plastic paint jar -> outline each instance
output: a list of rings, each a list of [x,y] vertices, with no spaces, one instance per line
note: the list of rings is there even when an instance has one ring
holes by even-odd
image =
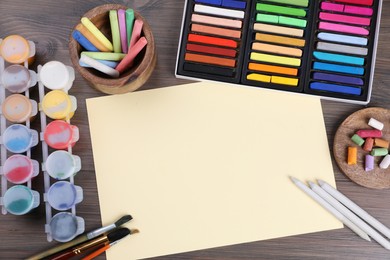
[[[3,143],[7,150],[13,153],[21,153],[25,152],[32,147],[36,146],[38,143],[38,131],[30,129],[23,125],[19,124],[14,124],[7,127],[3,134],[2,139]]]
[[[69,119],[73,116],[75,111],[77,107],[77,102],[75,97],[69,95],[65,92],[61,90],[54,90],[47,93],[44,97],[42,101],[41,107],[44,113],[49,117],[53,119]]]
[[[66,122],[61,120],[55,120],[48,124],[44,132],[44,139],[47,144],[52,148],[57,149],[66,149],[70,146],[73,146],[79,139],[79,130],[77,126],[73,126]]]
[[[24,62],[29,59],[30,53],[30,45],[26,39],[21,36],[17,35],[11,35],[2,40],[0,44],[0,54],[4,59],[6,61],[10,63],[16,64],[20,64]]]
[[[5,162],[3,168],[3,173],[8,181],[15,184],[20,184],[24,183],[28,181],[32,178],[38,175],[39,171],[39,165],[37,161],[33,160],[26,156],[17,154],[9,157]]]
[[[36,191],[32,190],[28,187],[23,185],[15,185],[8,189],[5,193],[3,199],[4,205],[7,211],[12,214],[17,215],[23,215],[29,212],[40,204],[39,193]]]
[[[63,180],[72,176],[76,174],[81,168],[81,160],[79,156],[73,155],[66,151],[60,150],[61,151],[56,151],[50,154],[44,164],[44,168],[51,177],[58,180]]]
[[[52,90],[57,90],[62,89],[66,91],[70,89],[72,85],[75,78],[75,73],[73,67],[67,66],[62,63],[58,61],[51,61],[43,65],[39,73],[40,79],[44,86]]]
[[[67,181],[58,181],[51,185],[48,191],[47,195],[47,199],[51,207],[57,210],[62,211],[67,210],[71,208],[75,205],[79,203],[83,200],[83,192],[82,188],[71,183]]]
[[[80,234],[84,232],[85,227],[85,223],[83,218],[75,216],[68,212],[60,212],[53,216],[49,224],[51,236],[53,237],[53,239],[59,242],[66,242],[71,240]]]
[[[25,122],[30,119],[31,120],[37,113],[37,105],[36,101],[28,99],[26,96],[19,94],[12,94],[5,99],[2,105],[2,112],[5,118],[9,121],[13,123],[21,123]]]
[[[36,85],[37,81],[35,72],[29,70],[23,66],[19,65],[12,65],[7,67],[6,67],[4,71],[3,70],[2,80],[1,78],[4,88],[6,89],[12,93],[21,93],[25,91],[29,88],[35,85]]]

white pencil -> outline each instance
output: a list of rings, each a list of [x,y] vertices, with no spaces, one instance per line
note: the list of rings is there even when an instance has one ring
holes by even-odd
[[[381,233],[387,237],[390,238],[390,229],[373,217],[368,213],[340,192],[324,181],[320,180],[317,180],[320,186],[327,192],[343,204],[357,215],[376,229]]]
[[[290,178],[298,188],[299,188],[318,203],[322,206],[338,219],[340,221],[347,226],[362,238],[368,241],[371,241],[368,235],[362,230],[354,224],[347,218],[339,212],[327,202],[318,195],[307,186],[294,177],[290,177]]]
[[[347,208],[342,204],[334,198],[318,185],[312,182],[309,182],[311,189],[331,205],[338,211],[345,216],[353,223],[361,229],[372,238],[385,248],[389,250],[390,250],[390,242],[388,241],[383,237],[376,231]]]

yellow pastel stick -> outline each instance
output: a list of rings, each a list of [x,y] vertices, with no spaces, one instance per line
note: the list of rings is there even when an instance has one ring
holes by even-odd
[[[97,38],[105,47],[111,51],[113,51],[113,46],[112,44],[100,30],[86,17],[82,17],[84,18],[81,18],[81,23]]]
[[[298,68],[301,64],[301,60],[297,58],[292,58],[275,55],[271,55],[259,53],[253,53],[255,52],[251,53],[250,58],[252,60],[264,62],[280,64],[294,66],[298,66]]]
[[[252,80],[257,81],[270,83],[271,81],[271,76],[261,74],[253,73],[248,75],[247,74],[247,79],[250,80]]]
[[[271,81],[271,83],[285,85],[293,86],[297,86],[298,84],[298,79],[296,78],[291,78],[276,76],[272,76]]]

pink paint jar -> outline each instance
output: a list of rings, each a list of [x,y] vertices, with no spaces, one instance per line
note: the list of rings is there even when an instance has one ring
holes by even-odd
[[[79,139],[79,130],[77,126],[71,125],[65,121],[59,120],[55,120],[48,124],[44,132],[44,139],[47,144],[52,148],[57,149],[66,149],[70,146],[73,146]]]
[[[20,184],[24,183],[28,181],[32,178],[38,175],[39,171],[39,163],[35,160],[33,160],[28,157],[24,155],[16,154],[18,155],[13,155],[8,158],[5,162],[3,168],[3,173],[7,180],[12,183],[16,184]]]

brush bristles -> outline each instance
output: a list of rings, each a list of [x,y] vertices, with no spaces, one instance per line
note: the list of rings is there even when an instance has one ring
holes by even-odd
[[[130,234],[135,234],[141,232],[137,229],[131,229],[130,232]]]
[[[130,215],[126,215],[122,217],[117,221],[115,222],[115,226],[118,227],[122,225],[131,220],[132,220],[132,216]]]
[[[110,232],[107,236],[107,237],[110,243],[114,242],[121,239],[130,234],[130,230],[127,228],[120,228]]]

